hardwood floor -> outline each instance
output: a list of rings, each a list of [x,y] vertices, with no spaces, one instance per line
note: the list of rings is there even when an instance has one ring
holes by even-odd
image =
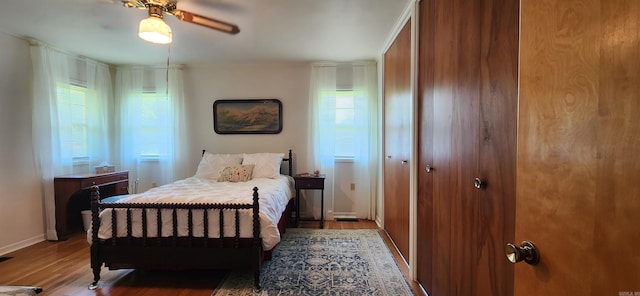
[[[70,235],[69,240],[57,242],[45,241],[3,256],[12,258],[0,263],[0,285],[16,285],[39,286],[43,288],[41,295],[106,295],[110,296],[139,295],[152,295],[156,296],[171,295],[197,296],[202,295],[209,296],[221,280],[226,275],[228,271],[149,271],[121,270],[108,270],[104,268],[101,273],[100,288],[94,291],[87,290],[87,285],[93,280],[89,264],[89,245],[83,232]],[[374,221],[325,221],[325,229],[380,229]],[[404,274],[408,278],[408,269],[384,232],[380,231]],[[318,228],[318,222],[308,221],[302,221],[300,227],[305,228]],[[414,281],[411,286],[416,291],[421,291]]]

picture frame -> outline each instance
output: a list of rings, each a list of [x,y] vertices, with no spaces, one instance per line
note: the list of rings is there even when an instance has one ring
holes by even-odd
[[[279,134],[282,130],[282,104],[280,100],[276,99],[223,99],[214,101],[213,106],[213,124],[214,131],[218,134]]]

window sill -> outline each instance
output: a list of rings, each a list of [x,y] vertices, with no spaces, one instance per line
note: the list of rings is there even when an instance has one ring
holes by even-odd
[[[336,157],[335,159],[335,163],[354,163],[354,158],[350,157]]]
[[[157,155],[141,155],[138,157],[138,161],[143,162],[160,162],[160,157]]]

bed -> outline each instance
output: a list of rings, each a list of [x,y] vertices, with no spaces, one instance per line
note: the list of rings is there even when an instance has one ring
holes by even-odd
[[[271,252],[277,244],[289,221],[293,207],[292,154],[290,149],[286,158],[283,153],[211,154],[204,151],[196,173],[193,177],[155,188],[143,193],[101,200],[98,186],[91,188],[91,226],[87,233],[87,238],[90,243],[91,266],[94,278],[88,289],[97,289],[100,278],[100,272],[103,265],[110,269],[219,269],[250,268],[254,276],[254,286],[259,289],[261,263],[271,258]],[[287,162],[287,175],[282,174],[281,164]]]

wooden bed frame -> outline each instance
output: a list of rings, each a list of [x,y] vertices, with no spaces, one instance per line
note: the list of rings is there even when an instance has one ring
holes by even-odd
[[[271,250],[263,252],[262,241],[260,234],[259,203],[258,187],[253,187],[253,203],[243,204],[199,204],[169,203],[153,204],[131,203],[104,203],[100,201],[99,186],[92,186],[91,194],[92,228],[90,254],[94,279],[88,288],[92,290],[97,289],[100,278],[100,271],[103,264],[110,269],[218,269],[251,268],[254,275],[254,287],[260,289],[260,270],[262,262],[271,258]],[[235,235],[231,237],[213,238],[209,237],[208,222],[209,215],[207,210],[220,211],[220,234],[224,233],[223,228],[223,211],[235,214]],[[173,235],[168,237],[147,237],[147,209],[152,209],[149,213],[155,215],[158,229],[162,229],[160,209],[172,211]],[[112,209],[112,239],[98,239],[100,225],[99,212],[105,209]],[[239,212],[243,209],[252,209],[253,237],[241,238],[239,232]],[[188,210],[188,236],[177,236],[177,210]],[[131,213],[133,209],[142,212],[142,237],[132,237]],[[194,237],[193,232],[193,210],[201,210],[204,227],[204,237]],[[123,236],[116,236],[117,222],[116,211],[126,211],[127,234]],[[280,234],[284,233],[292,212],[294,200],[292,198],[278,223]],[[282,160],[288,162],[288,174],[292,176],[292,153],[290,149],[288,157]]]

